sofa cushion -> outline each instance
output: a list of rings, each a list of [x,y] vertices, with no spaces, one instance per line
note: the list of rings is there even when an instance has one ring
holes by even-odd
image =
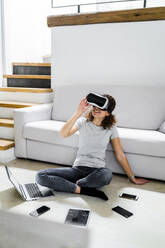
[[[157,131],[144,130],[136,129],[122,128],[118,128],[119,135],[122,146],[124,152],[138,154],[148,155],[152,156],[165,157],[165,135]],[[42,142],[71,147],[78,148],[78,138],[79,132],[77,132],[73,135],[67,138],[63,138],[59,136],[59,132],[64,123],[64,122],[50,120],[46,121],[42,121],[27,123],[24,127],[24,138],[35,140]],[[108,145],[108,150],[112,150],[112,145]]]
[[[122,147],[124,152],[132,153],[137,154],[149,155],[152,156],[165,157],[165,136],[164,134],[157,131],[145,130],[136,129],[122,128],[118,128],[119,135]],[[112,151],[112,149],[111,145],[107,148]]]
[[[69,137],[65,138],[59,136],[59,132],[62,127],[64,124],[64,122],[49,120],[45,120],[47,121],[28,122],[30,123],[25,124],[23,134],[24,138],[35,140],[42,142],[49,143],[57,145],[67,146],[72,147],[78,147],[78,133],[80,132],[77,132],[73,135]]]

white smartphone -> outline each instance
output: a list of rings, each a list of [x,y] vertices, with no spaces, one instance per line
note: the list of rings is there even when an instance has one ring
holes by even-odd
[[[137,201],[139,197],[135,195],[126,193],[120,193],[119,197],[132,200],[136,200]]]

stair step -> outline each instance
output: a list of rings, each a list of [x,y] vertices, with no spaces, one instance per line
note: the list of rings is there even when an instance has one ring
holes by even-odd
[[[6,123],[2,122],[1,121],[0,128],[0,137],[1,139],[14,140],[14,124],[13,122],[13,126],[8,124],[8,127]],[[3,118],[4,120],[4,117]]]
[[[6,78],[9,79],[7,78],[12,79],[51,79],[51,76],[49,75],[3,75],[3,78]]]
[[[46,93],[53,92],[53,89],[49,88],[33,88],[17,87],[0,87],[0,91],[15,92],[21,92],[36,93]]]
[[[0,107],[13,108],[18,108],[29,107],[39,105],[35,103],[30,103],[20,102],[6,101],[0,101]]]
[[[51,63],[23,63],[19,62],[21,63],[14,63],[16,62],[12,63],[12,66],[42,66],[51,67]]]
[[[14,120],[12,119],[0,118],[0,126],[6,127],[10,127],[13,128],[14,126]]]
[[[13,74],[16,75],[14,74],[21,75],[19,74],[30,75],[51,75],[51,64],[49,63],[14,63],[12,64],[13,66]]]
[[[0,140],[0,150],[7,150],[15,146],[15,144],[13,140],[1,139]]]
[[[14,108],[12,108],[6,107],[8,108],[4,107],[0,107],[0,118],[14,118]]]
[[[2,87],[4,88],[0,88],[0,101],[24,102],[31,103],[46,103],[53,102],[53,100],[54,94],[52,89],[50,88],[33,88],[15,87]]]
[[[17,87],[34,88],[51,88],[51,76],[49,75],[25,75],[20,74],[16,75],[3,75],[3,77],[7,79],[7,86],[10,87]]]

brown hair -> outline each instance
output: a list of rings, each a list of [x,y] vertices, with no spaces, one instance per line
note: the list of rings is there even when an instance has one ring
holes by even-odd
[[[105,129],[110,129],[116,122],[115,116],[112,113],[112,112],[114,109],[116,105],[116,101],[115,100],[112,96],[105,94],[103,96],[107,97],[109,101],[109,105],[107,111],[109,112],[109,116],[106,116],[103,120],[101,124],[101,126]],[[87,113],[86,118],[87,118],[87,122],[89,121],[93,121],[94,118],[92,114],[92,109],[91,111]]]

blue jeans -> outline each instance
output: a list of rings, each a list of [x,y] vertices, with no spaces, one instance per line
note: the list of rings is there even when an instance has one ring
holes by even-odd
[[[68,168],[55,168],[43,170],[38,172],[36,176],[36,182],[41,185],[52,189],[56,191],[58,191],[74,193],[78,184],[80,187],[84,187],[99,188],[109,184],[112,178],[112,173],[110,169],[106,168],[93,168],[82,166],[74,166],[76,167]]]

